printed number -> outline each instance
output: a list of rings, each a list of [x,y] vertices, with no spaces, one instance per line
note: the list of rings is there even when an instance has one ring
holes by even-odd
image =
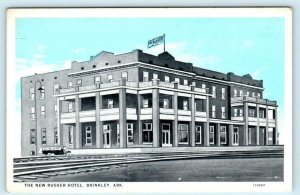
[[[265,184],[253,184],[253,187],[265,187]]]

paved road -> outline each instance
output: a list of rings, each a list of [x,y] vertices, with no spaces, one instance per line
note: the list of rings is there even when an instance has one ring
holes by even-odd
[[[97,170],[91,170],[91,172],[87,172],[55,176],[48,178],[39,178],[38,182],[111,182],[109,181],[118,182],[146,182],[179,181],[233,181],[237,182],[250,181],[283,181],[283,158],[243,158],[241,159],[201,159],[185,160],[163,161],[156,162],[136,163],[123,166],[111,166],[107,169]]]

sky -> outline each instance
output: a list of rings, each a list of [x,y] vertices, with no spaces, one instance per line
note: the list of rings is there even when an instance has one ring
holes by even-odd
[[[279,132],[283,134],[282,130],[284,111],[284,18],[278,18],[18,18],[16,22],[16,73],[18,77],[58,70],[70,67],[70,61],[84,61],[102,51],[108,51],[116,54],[129,52],[135,49],[140,49],[145,52],[157,55],[163,51],[162,45],[147,49],[148,40],[164,34],[166,35],[166,50],[178,60],[192,63],[195,66],[225,73],[232,72],[238,75],[250,74],[255,79],[262,79],[264,83],[264,98],[277,101],[279,108]],[[20,81],[16,80],[16,115],[20,117]]]

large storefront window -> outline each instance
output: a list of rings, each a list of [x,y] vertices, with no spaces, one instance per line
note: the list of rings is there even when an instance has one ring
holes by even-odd
[[[127,142],[128,144],[132,144],[133,142],[133,123],[127,123]]]
[[[85,127],[86,133],[86,145],[91,145],[92,143],[91,127],[92,126],[87,126]]]
[[[152,125],[151,123],[144,123],[143,126],[142,134],[143,138],[143,143],[152,143],[153,138]]]
[[[188,142],[188,125],[186,124],[179,124],[178,131],[178,135],[179,143],[183,144],[187,144]]]
[[[214,126],[210,126],[209,129],[209,142],[210,144],[214,144],[214,133],[215,135],[214,130]]]

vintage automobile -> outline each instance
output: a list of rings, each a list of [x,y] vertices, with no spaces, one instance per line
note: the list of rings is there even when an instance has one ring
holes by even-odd
[[[69,155],[72,153],[64,146],[45,146],[47,147],[42,147],[41,149],[41,153],[47,155]]]

